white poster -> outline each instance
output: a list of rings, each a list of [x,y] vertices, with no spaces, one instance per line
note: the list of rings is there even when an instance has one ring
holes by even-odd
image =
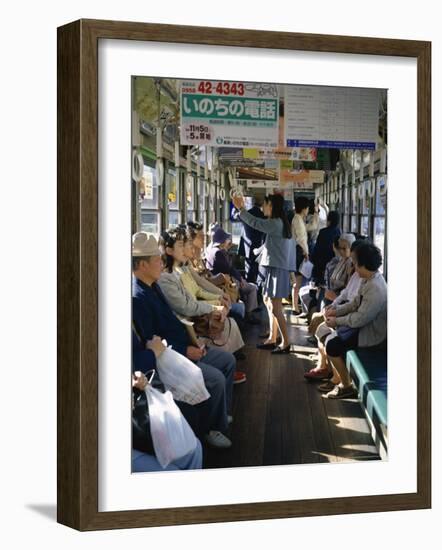
[[[285,86],[284,99],[284,144],[288,147],[324,147],[375,150],[378,139],[379,106],[381,90],[377,89],[321,86],[291,85]]]

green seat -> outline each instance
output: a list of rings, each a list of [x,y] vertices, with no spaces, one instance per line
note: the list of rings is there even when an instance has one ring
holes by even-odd
[[[347,368],[352,375],[359,392],[360,398],[373,422],[376,427],[380,425],[386,428],[388,424],[387,405],[387,355],[385,349],[360,349],[347,352],[346,357]]]

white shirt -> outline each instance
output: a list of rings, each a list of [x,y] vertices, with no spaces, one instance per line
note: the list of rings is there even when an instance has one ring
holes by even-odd
[[[291,227],[292,231],[292,236],[295,240],[297,245],[301,246],[302,249],[305,255],[309,255],[308,244],[308,238],[307,231],[316,229],[318,223],[319,217],[316,211],[311,221],[307,226],[301,215],[295,212]]]
[[[333,308],[345,302],[351,302],[358,294],[360,286],[362,279],[356,271],[355,271],[348,282],[347,286],[343,289],[339,296],[333,301],[332,306]]]

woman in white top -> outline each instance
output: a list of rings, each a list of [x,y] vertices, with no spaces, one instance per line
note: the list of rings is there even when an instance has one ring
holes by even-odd
[[[318,212],[319,206],[315,204],[315,212],[311,221],[307,227],[305,220],[309,210],[309,201],[306,197],[302,196],[295,199],[295,214],[291,224],[292,232],[292,236],[296,243],[296,264],[295,281],[292,288],[292,307],[294,315],[302,312],[298,304],[298,298],[299,292],[302,282],[302,274],[298,271],[303,260],[309,260],[308,239],[308,231],[314,229],[318,226],[319,218]]]

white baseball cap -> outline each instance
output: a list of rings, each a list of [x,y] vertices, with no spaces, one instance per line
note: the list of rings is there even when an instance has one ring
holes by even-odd
[[[161,254],[157,241],[154,235],[146,232],[138,232],[133,235],[132,240],[132,256],[135,257],[156,256],[160,256]]]

